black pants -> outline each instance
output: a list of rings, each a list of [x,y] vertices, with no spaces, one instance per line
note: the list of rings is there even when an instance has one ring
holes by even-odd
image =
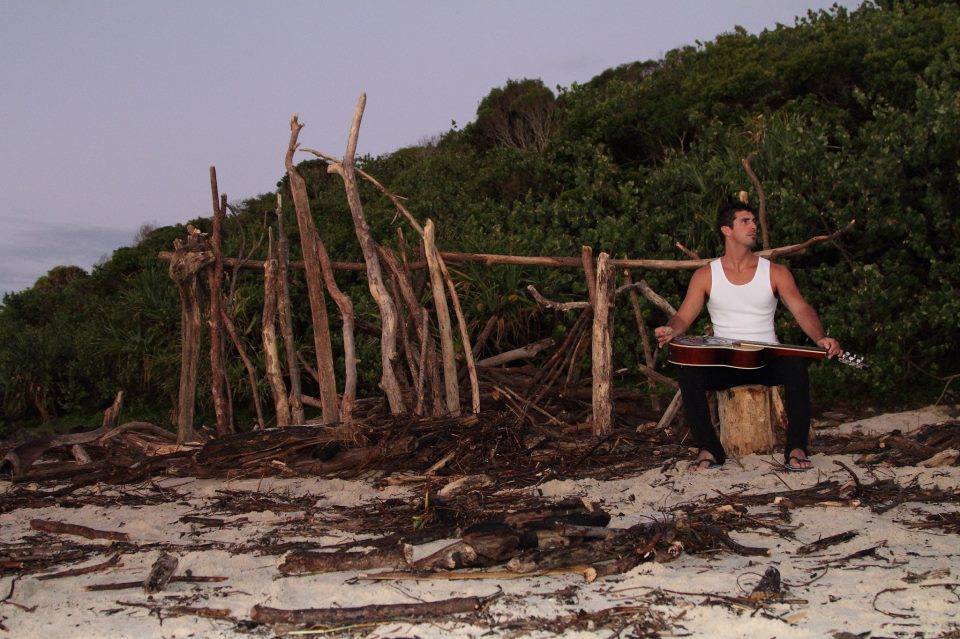
[[[809,441],[810,409],[809,381],[806,359],[791,357],[775,357],[763,368],[748,370],[709,366],[705,367],[681,366],[679,380],[683,400],[695,445],[700,448],[709,450],[719,463],[723,463],[727,457],[710,419],[706,391],[715,391],[746,385],[785,386],[784,401],[788,422],[785,456],[793,449],[802,449],[806,454]]]

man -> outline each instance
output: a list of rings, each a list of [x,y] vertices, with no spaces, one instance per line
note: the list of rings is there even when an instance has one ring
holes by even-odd
[[[677,312],[665,325],[654,329],[660,347],[685,332],[696,319],[706,302],[715,336],[772,343],[778,343],[774,328],[774,316],[778,298],[782,300],[806,334],[832,358],[841,352],[838,341],[826,335],[817,314],[801,295],[789,270],[784,266],[759,257],[752,252],[757,236],[755,213],[748,204],[733,202],[720,209],[716,224],[724,239],[725,249],[722,257],[697,270],[692,277],[684,300]],[[681,366],[679,382],[694,441],[699,450],[691,469],[698,470],[723,465],[726,456],[709,416],[706,392],[751,384],[785,387],[785,402],[788,424],[785,458],[786,467],[791,470],[805,470],[811,467],[808,454],[810,411],[809,384],[805,358],[777,357],[760,369],[746,370],[721,367]]]

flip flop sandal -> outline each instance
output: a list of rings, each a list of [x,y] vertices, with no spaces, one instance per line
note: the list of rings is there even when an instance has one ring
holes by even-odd
[[[811,470],[813,466],[804,467],[800,467],[792,466],[790,462],[795,460],[799,462],[805,461],[809,461],[809,458],[805,458],[799,457],[794,455],[789,457],[783,465],[784,469],[789,472],[805,472]]]

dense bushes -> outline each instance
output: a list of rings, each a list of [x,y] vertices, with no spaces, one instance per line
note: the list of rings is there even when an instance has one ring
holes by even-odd
[[[711,223],[718,203],[749,184],[738,160],[750,153],[766,189],[774,244],[791,244],[858,220],[853,232],[788,261],[802,289],[846,348],[867,355],[874,367],[865,372],[818,364],[813,375],[817,399],[894,403],[936,399],[960,366],[960,263],[957,212],[960,205],[960,10],[955,3],[890,2],[849,13],[839,8],[754,36],[737,29],[710,42],[669,52],[662,61],[627,64],[554,94],[537,80],[512,81],[481,100],[476,121],[429,144],[363,160],[363,167],[404,196],[417,217],[435,219],[443,248],[524,254],[577,254],[584,243],[616,255],[677,258],[676,240],[708,256],[721,248]],[[138,411],[164,419],[176,393],[179,311],[175,290],[155,255],[184,230],[178,226],[155,230],[136,246],[122,249],[88,275],[75,269],[57,268],[30,289],[6,296],[0,314],[0,378],[6,419],[40,420],[59,414],[93,412],[122,386]],[[572,271],[456,266],[466,312],[475,326],[496,315],[498,331],[487,350],[498,350],[562,329],[564,319],[537,310],[524,291],[529,282],[555,298],[583,296],[583,277]],[[317,221],[330,251],[340,259],[360,259],[339,178],[329,176],[317,161],[302,164]],[[249,253],[273,215],[272,193],[244,202],[226,227],[226,251]],[[259,326],[260,278],[249,272],[236,280],[235,308],[242,328],[254,330]],[[394,213],[389,202],[364,185],[362,193],[374,236],[395,247]],[[356,302],[359,322],[373,328],[379,320],[363,279],[346,273],[337,276]],[[618,313],[615,353],[618,368],[636,361],[636,335],[626,307]],[[293,281],[298,339],[305,352],[312,350],[304,285]],[[690,273],[652,272],[645,276],[676,303]],[[361,333],[362,376],[370,393],[378,376],[375,339]],[[782,339],[803,343],[805,338],[788,316],[777,318]],[[239,363],[233,364],[235,402],[249,405]],[[285,223],[297,253],[295,220],[288,210]],[[664,319],[651,309],[647,319],[652,326]]]

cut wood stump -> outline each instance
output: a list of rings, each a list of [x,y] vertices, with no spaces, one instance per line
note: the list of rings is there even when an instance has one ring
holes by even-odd
[[[774,451],[777,441],[774,429],[770,391],[766,386],[752,385],[717,391],[717,397],[719,421],[719,437],[727,454],[737,457],[757,453],[769,453]]]

